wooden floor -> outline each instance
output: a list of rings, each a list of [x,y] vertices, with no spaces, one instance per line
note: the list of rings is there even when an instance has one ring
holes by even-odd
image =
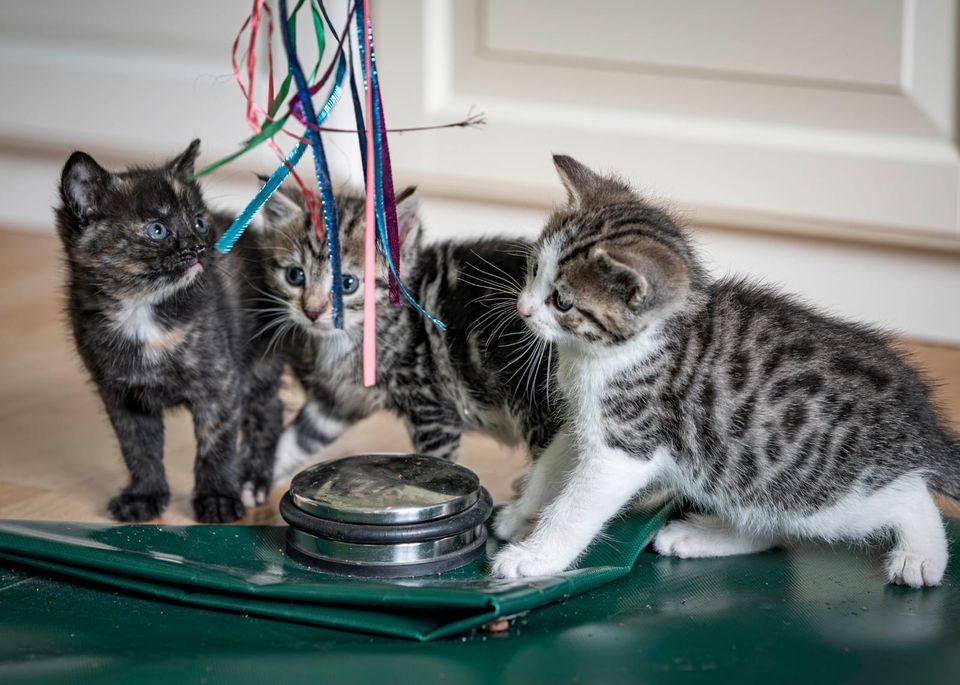
[[[0,231],[0,518],[106,521],[105,502],[127,481],[113,432],[71,346],[61,311],[62,277],[58,244],[55,237]],[[192,484],[193,441],[189,416],[183,411],[175,411],[167,419],[166,462],[174,498],[162,521],[173,523],[191,522],[189,495]],[[506,450],[486,438],[471,436],[465,438],[463,463],[476,471],[498,502],[510,497],[512,480],[523,470],[525,459],[521,452]],[[938,382],[937,397],[955,425],[960,425],[960,349],[905,343],[920,365]],[[404,429],[391,417],[381,414],[354,427],[320,456],[326,459],[359,451],[401,451],[410,449]],[[284,488],[276,488],[270,503],[247,514],[247,522],[277,522],[276,502]],[[291,407],[296,406],[298,392],[292,387],[284,391]]]

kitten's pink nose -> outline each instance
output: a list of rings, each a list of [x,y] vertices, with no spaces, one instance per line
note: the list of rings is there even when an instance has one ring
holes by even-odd
[[[533,311],[531,306],[529,304],[525,304],[522,300],[518,300],[517,309],[518,313],[522,318],[526,319],[532,316]]]
[[[305,308],[303,311],[306,316],[311,322],[315,322],[319,317],[322,312],[322,309],[315,309]]]

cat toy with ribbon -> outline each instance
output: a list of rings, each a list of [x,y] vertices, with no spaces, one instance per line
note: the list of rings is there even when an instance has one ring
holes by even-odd
[[[221,253],[229,252],[274,192],[291,176],[301,189],[314,231],[328,246],[332,274],[331,301],[334,327],[343,328],[342,276],[340,270],[340,246],[335,199],[321,132],[350,132],[322,126],[343,95],[345,81],[349,81],[366,188],[363,344],[363,380],[367,387],[376,384],[376,251],[382,252],[387,268],[389,300],[394,305],[401,305],[401,297],[442,331],[445,324],[429,314],[406,288],[401,277],[399,230],[386,125],[380,90],[368,0],[355,0],[343,30],[337,33],[321,0],[299,0],[289,13],[286,0],[278,0],[279,28],[289,70],[279,88],[275,88],[272,54],[267,56],[268,107],[262,108],[254,100],[258,34],[265,23],[269,39],[274,31],[274,17],[265,0],[253,0],[253,7],[232,46],[231,59],[235,78],[246,101],[246,119],[253,133],[237,151],[203,168],[195,176],[205,175],[265,143],[280,157],[280,164],[215,245]],[[305,6],[309,8],[319,57],[307,76],[297,53],[296,16]],[[319,194],[319,199],[294,170],[309,146],[311,150]],[[365,98],[361,98],[353,66],[351,43],[348,39],[351,23],[355,23]],[[328,30],[336,43],[335,56],[323,74],[319,76]],[[407,131],[482,125],[482,117],[472,116],[463,121],[444,125],[392,130]],[[297,140],[292,150],[285,155],[275,140],[280,132]],[[238,51],[244,32],[249,33],[245,57],[246,82],[238,62]],[[292,117],[306,128],[300,135],[284,128]],[[326,87],[326,95],[319,110],[311,98]],[[292,88],[296,93],[287,99]]]

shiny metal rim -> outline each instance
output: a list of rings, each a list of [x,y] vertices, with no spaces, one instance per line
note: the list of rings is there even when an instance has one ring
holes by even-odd
[[[371,564],[391,566],[419,563],[455,554],[467,548],[483,534],[483,526],[478,527],[453,536],[429,541],[383,545],[341,542],[318,537],[295,529],[290,529],[291,541],[299,551],[312,557],[342,563]]]
[[[298,508],[317,517],[349,523],[366,523],[382,525],[426,522],[458,514],[477,503],[479,497],[479,491],[463,498],[427,507],[394,508],[381,510],[370,509],[360,512],[347,512],[321,504],[292,492],[291,499]]]
[[[477,483],[473,491],[434,504],[413,506],[396,506],[388,508],[371,507],[357,508],[351,511],[338,508],[317,500],[300,491],[300,482],[308,480],[310,470],[333,466],[337,462],[344,462],[356,457],[349,457],[319,464],[303,471],[294,478],[289,492],[292,500],[296,507],[305,512],[321,518],[348,523],[364,523],[380,525],[415,523],[435,520],[463,512],[478,502],[480,498],[479,479],[468,469],[440,459],[418,455],[408,455],[384,453],[372,453],[364,457],[406,457],[437,462],[437,468],[461,471]]]

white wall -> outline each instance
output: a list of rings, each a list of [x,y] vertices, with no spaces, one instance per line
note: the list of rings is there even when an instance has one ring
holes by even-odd
[[[958,155],[957,1],[949,0],[727,0],[721,4],[704,0],[408,0],[375,3],[379,63],[389,124],[404,126],[460,120],[472,106],[488,115],[487,128],[394,136],[392,144],[398,182],[417,182],[426,195],[424,210],[433,229],[449,236],[484,231],[533,233],[559,192],[548,154],[568,152],[599,168],[616,170],[680,211],[694,227],[717,273],[749,273],[777,283],[848,316],[889,326],[917,338],[960,343],[960,159]],[[0,5],[0,193],[0,226],[49,231],[56,179],[69,151],[82,147],[112,166],[163,159],[199,135],[207,161],[231,151],[249,133],[229,67],[229,47],[250,3],[43,0]],[[274,169],[276,160],[264,148],[204,182],[212,201],[239,208],[255,188],[251,172]],[[325,138],[337,181],[357,181],[355,139],[350,134]],[[350,126],[350,106],[342,106],[331,123]],[[339,23],[345,3],[327,0]]]

